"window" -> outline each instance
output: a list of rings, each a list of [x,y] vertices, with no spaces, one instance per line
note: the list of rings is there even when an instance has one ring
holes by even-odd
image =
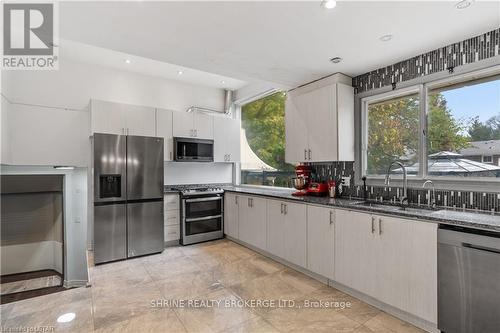
[[[489,155],[490,156],[483,156],[482,161],[484,163],[493,163],[493,156]]]
[[[491,149],[495,147],[495,141],[500,139],[500,76],[486,78],[438,87],[428,90],[428,112],[427,116],[428,128],[427,142],[428,148],[428,174],[435,176],[480,177],[500,177],[500,168],[492,165]]]
[[[369,103],[367,107],[368,115],[367,158],[366,171],[368,175],[385,175],[388,167],[392,161],[397,160],[403,161],[409,165],[418,163],[419,143],[418,135],[419,131],[419,117],[420,111],[418,94],[412,94],[401,97],[394,98],[373,103]]]
[[[295,176],[294,169],[294,165],[286,164],[285,159],[285,94],[282,92],[278,92],[271,95],[249,103],[242,106],[241,111],[242,134],[241,147],[241,184],[260,185],[280,187],[292,187],[291,178]]]
[[[435,83],[431,83],[406,90],[363,99],[364,118],[363,172],[368,176],[384,176],[391,161],[399,160],[407,166],[408,174],[422,178],[430,176],[439,177],[447,177],[500,178],[500,168],[495,161],[500,154],[500,75],[480,77],[477,73],[473,79],[466,79]],[[427,101],[426,107],[421,106],[419,101]],[[395,168],[393,174],[402,170]]]

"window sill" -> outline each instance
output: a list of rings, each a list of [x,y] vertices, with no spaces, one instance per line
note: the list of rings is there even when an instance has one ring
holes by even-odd
[[[408,188],[421,188],[423,183],[427,180],[431,180],[435,186],[436,190],[474,191],[481,192],[492,192],[499,193],[500,183],[500,178],[466,178],[468,179],[445,177],[408,177]],[[367,175],[367,186],[385,187],[385,176],[374,176],[368,177]],[[395,178],[397,177],[391,174],[390,187],[403,187],[403,182],[401,177]],[[363,182],[360,178],[356,178],[355,183],[356,186],[362,186]]]
[[[284,187],[279,187],[263,185],[259,185],[243,184],[238,184],[235,186],[244,187],[258,189],[258,188],[268,190],[282,191],[285,192],[289,191],[293,191],[296,189],[292,188]]]

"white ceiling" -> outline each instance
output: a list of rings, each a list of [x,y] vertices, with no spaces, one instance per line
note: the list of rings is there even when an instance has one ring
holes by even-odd
[[[190,68],[182,66],[116,51],[109,49],[72,41],[68,40],[60,39],[58,44],[60,49],[59,56],[63,59],[69,59],[132,72],[139,73],[145,75],[155,76],[171,80],[187,83],[223,89],[237,90],[245,86],[247,82],[229,77]]]
[[[64,2],[60,4],[60,33],[62,38],[220,75],[248,82],[269,81],[288,86],[296,86],[338,71],[353,76],[388,65],[424,52],[492,30],[500,26],[500,1],[476,1],[468,9],[460,10],[455,8],[456,1],[393,1],[383,2],[339,1],[335,9],[327,10],[322,8],[319,1],[244,2],[240,1],[207,2]],[[394,37],[390,42],[381,42],[378,37],[391,33]],[[336,56],[343,57],[343,62],[333,65],[328,59]]]

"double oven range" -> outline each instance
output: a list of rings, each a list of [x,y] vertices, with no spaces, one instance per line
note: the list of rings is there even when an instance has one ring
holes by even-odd
[[[224,217],[223,198],[223,190],[219,188],[204,187],[200,188],[181,189],[181,245],[187,245],[212,240],[223,238],[223,221]]]

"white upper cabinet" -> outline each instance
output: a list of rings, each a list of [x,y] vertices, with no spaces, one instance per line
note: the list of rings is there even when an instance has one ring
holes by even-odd
[[[194,121],[192,113],[184,112],[173,112],[173,137],[193,137],[194,135],[193,126],[194,128]]]
[[[160,109],[156,109],[156,136],[164,138],[164,161],[173,161],[173,135],[172,131],[173,119],[172,121],[173,116],[173,112],[169,110]]]
[[[286,141],[285,152],[286,162],[302,162],[307,160],[308,147],[306,119],[305,117],[307,113],[303,111],[306,107],[304,96],[300,95],[293,98],[287,95],[285,106],[285,135]]]
[[[125,115],[127,131],[127,135],[148,136],[156,136],[156,123],[155,116],[156,112],[155,108],[140,106],[129,105],[125,105],[124,109],[125,111]]]
[[[155,108],[96,100],[91,100],[91,133],[124,134],[146,136],[155,136]]]
[[[202,139],[214,139],[214,117],[208,114],[202,113],[193,112],[194,116],[194,125],[195,137]]]
[[[214,162],[236,162],[240,161],[240,122],[235,119],[224,117],[214,117]]]
[[[191,137],[203,139],[214,139],[214,123],[213,116],[204,113],[194,112],[173,112],[173,137]]]
[[[287,95],[285,107],[286,144],[285,158],[288,163],[301,162],[346,161],[354,161],[354,99],[353,88],[347,84],[338,82],[325,84],[319,81],[292,91]]]

